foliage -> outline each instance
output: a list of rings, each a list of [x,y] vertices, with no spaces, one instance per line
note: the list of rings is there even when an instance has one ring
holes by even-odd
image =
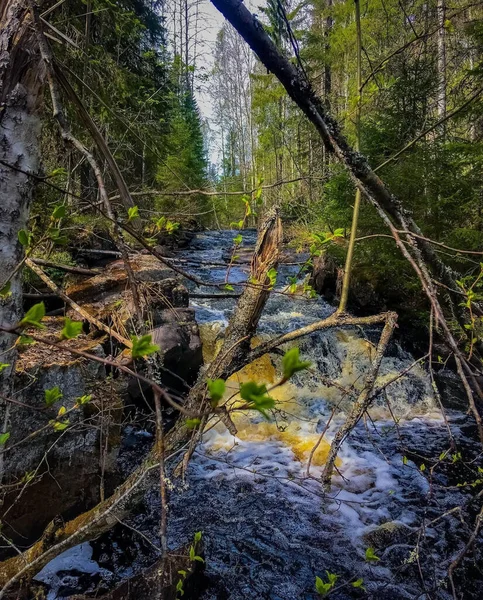
[[[134,359],[138,358],[142,358],[151,354],[158,352],[161,348],[157,345],[152,343],[152,337],[149,333],[138,338],[134,336],[131,337],[132,345],[131,354]]]
[[[282,361],[283,371],[283,379],[286,380],[290,379],[294,374],[310,367],[311,363],[308,361],[301,361],[299,355],[299,347],[293,347],[285,353]]]

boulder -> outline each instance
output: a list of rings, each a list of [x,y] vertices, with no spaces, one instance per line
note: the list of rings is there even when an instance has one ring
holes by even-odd
[[[383,549],[396,544],[408,543],[410,540],[413,532],[411,528],[401,522],[391,521],[369,529],[362,535],[362,539],[366,546],[378,549]]]

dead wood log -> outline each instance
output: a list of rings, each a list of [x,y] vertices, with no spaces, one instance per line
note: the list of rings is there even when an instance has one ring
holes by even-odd
[[[53,292],[76,311],[81,317],[91,323],[95,327],[105,332],[116,339],[129,349],[132,345],[132,342],[117,332],[100,321],[70,298],[44,273],[44,271],[29,258],[25,258],[25,263]]]
[[[42,259],[36,258],[31,258],[31,261],[35,264],[40,266],[58,269],[66,272],[85,276],[90,277],[97,275],[101,272],[100,271],[86,268],[68,265],[60,264],[50,261]]]
[[[122,256],[120,252],[119,251],[103,250],[84,248],[76,248],[75,251],[79,254],[89,254],[103,256],[115,257],[119,258]]]

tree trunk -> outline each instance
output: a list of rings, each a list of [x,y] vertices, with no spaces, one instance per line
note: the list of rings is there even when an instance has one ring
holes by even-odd
[[[3,292],[0,302],[0,324],[9,327],[20,320],[22,312],[22,288],[20,263],[23,257],[24,250],[18,239],[19,230],[28,228],[29,211],[36,180],[24,172],[38,173],[40,164],[39,147],[40,121],[39,114],[40,94],[43,75],[39,68],[39,58],[32,42],[32,33],[28,9],[22,0],[11,0],[2,3],[0,10],[0,243],[0,288]],[[0,333],[0,363],[10,365],[0,372],[0,394],[10,395],[15,366],[16,354],[13,346],[15,337],[7,333]],[[8,406],[0,403],[0,426],[2,432],[8,431]],[[3,465],[0,461],[0,482],[3,475]]]
[[[446,14],[446,4],[445,0],[438,0],[437,5],[437,19],[439,30],[438,29],[437,48],[438,79],[437,100],[437,108],[438,120],[443,119],[446,115],[446,107],[447,103],[446,98],[446,30],[445,26]],[[444,131],[445,125],[442,125]]]

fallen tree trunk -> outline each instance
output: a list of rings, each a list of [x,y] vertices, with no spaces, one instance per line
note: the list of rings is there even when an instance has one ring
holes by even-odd
[[[40,266],[58,269],[65,272],[75,274],[91,277],[99,274],[101,271],[75,266],[61,264],[46,260],[37,258],[31,258],[32,263]]]

